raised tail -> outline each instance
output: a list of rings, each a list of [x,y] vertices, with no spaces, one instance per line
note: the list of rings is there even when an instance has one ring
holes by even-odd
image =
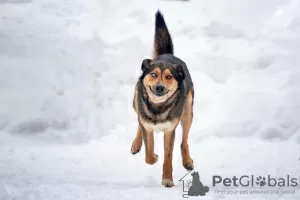
[[[153,59],[156,60],[156,59],[159,55],[166,54],[173,54],[173,43],[169,32],[167,27],[163,16],[159,10],[156,12],[155,25],[155,31],[154,44]]]

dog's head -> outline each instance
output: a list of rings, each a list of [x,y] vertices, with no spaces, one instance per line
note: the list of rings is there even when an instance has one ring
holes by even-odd
[[[161,103],[165,101],[171,97],[177,90],[180,84],[184,79],[184,73],[181,65],[177,65],[162,61],[153,61],[150,59],[145,59],[142,63],[141,70],[142,68],[143,73],[140,78],[147,92],[150,99],[153,103]]]
[[[198,172],[194,172],[191,174],[193,178],[199,179],[199,177],[200,177]]]

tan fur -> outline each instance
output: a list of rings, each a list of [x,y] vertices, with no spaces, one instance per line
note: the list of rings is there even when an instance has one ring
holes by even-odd
[[[193,107],[192,103],[193,103],[192,95],[192,91],[189,91],[184,107],[183,113],[181,117],[182,135],[181,151],[182,157],[183,166],[186,168],[190,168],[193,167],[193,161],[190,156],[188,142],[189,129],[190,130],[193,118],[193,112],[192,107]]]
[[[150,165],[152,165],[156,163],[158,159],[158,154],[157,156],[154,152],[154,138],[153,131],[149,131],[144,129],[142,129],[144,142],[145,146],[145,162]]]
[[[142,130],[139,124],[138,127],[138,128],[136,136],[132,144],[131,149],[131,153],[134,154],[138,153],[141,149],[143,140],[143,135]],[[138,106],[137,99],[138,93],[137,84],[135,87],[134,97],[133,106],[136,113],[137,115],[138,113]]]
[[[138,153],[141,149],[143,141],[143,135],[142,130],[140,126],[138,126],[137,134],[132,144],[131,151],[133,153]]]
[[[138,90],[137,85],[136,83],[134,94],[133,107],[136,113],[137,115],[138,113],[138,106],[137,102]]]
[[[154,153],[154,140],[153,131],[164,131],[164,156],[163,173],[163,177],[162,184],[168,187],[174,186],[172,173],[173,169],[172,164],[173,152],[175,135],[174,134],[176,128],[180,120],[182,128],[182,139],[181,148],[182,162],[183,166],[187,169],[193,168],[193,161],[190,156],[188,143],[188,139],[189,131],[191,127],[193,117],[193,113],[192,106],[193,102],[192,91],[189,91],[187,96],[182,115],[180,119],[174,119],[173,121],[165,123],[155,125],[148,123],[141,118],[139,120],[144,128],[138,127],[137,133],[135,138],[132,144],[131,151],[133,154],[138,153],[141,149],[143,141],[145,145],[145,163],[152,165],[156,163],[159,157]],[[148,84],[148,86],[154,85],[159,81],[163,83],[170,91],[176,91],[178,82],[174,79],[170,80],[166,79],[167,75],[171,75],[171,72],[166,68],[158,78],[154,79],[150,77],[145,78],[144,84]],[[137,88],[135,88],[134,103],[134,108],[137,113],[138,108],[137,99]],[[160,70],[156,68],[152,71],[161,74]],[[152,92],[148,92],[149,96]],[[170,93],[173,94],[174,92]]]
[[[173,123],[174,128],[166,131],[164,131],[164,160],[163,169],[162,184],[166,186],[166,187],[170,187],[174,186],[173,179],[173,162],[172,164],[173,157],[173,153],[175,137],[175,129],[178,124],[179,120],[174,120],[174,125]]]
[[[165,132],[171,131],[175,129],[179,122],[179,119],[175,119],[169,122],[168,122],[167,126],[162,126],[163,123],[159,123],[156,125],[155,125],[148,123],[142,119],[138,120],[140,121],[148,132],[150,131],[154,131],[156,129],[160,129],[160,131]],[[163,128],[158,128],[161,127]]]
[[[174,77],[172,75],[171,71],[169,69],[165,69],[163,72],[162,77],[162,82],[163,82],[165,87],[169,90],[170,90],[168,94],[170,95],[168,96],[172,96],[178,87],[178,83]],[[171,76],[172,78],[170,80],[166,78],[168,77],[166,76]]]
[[[175,93],[178,86],[178,82],[173,78],[171,80],[167,80],[167,78],[165,78],[169,75],[172,75],[169,69],[165,69],[162,73],[161,70],[158,68],[154,68],[152,72],[144,77],[143,83],[149,96],[150,100],[154,103],[160,103],[164,102],[168,99]],[[153,93],[154,89],[153,87],[158,83],[163,84],[169,92],[165,95],[160,97],[161,96],[158,96]],[[158,77],[154,78],[150,75],[152,73],[156,73]]]
[[[133,107],[138,117],[139,123],[134,141],[132,142],[131,151],[133,155],[141,151],[143,143],[145,148],[145,162],[150,165],[155,164],[158,160],[158,155],[155,154],[154,149],[154,132],[158,132],[162,131],[164,134],[164,158],[162,180],[162,184],[167,187],[171,187],[174,186],[173,177],[173,153],[175,137],[175,130],[179,123],[180,122],[182,126],[182,139],[181,148],[182,162],[184,167],[189,170],[193,170],[193,161],[190,156],[188,144],[188,137],[193,117],[193,90],[189,91],[186,97],[181,116],[179,116],[182,108],[182,101],[187,91],[186,89],[182,90],[182,86],[179,90],[177,80],[184,80],[183,72],[181,64],[180,65],[170,64],[174,62],[167,62],[160,57],[157,63],[158,56],[165,54],[173,55],[173,43],[163,17],[160,12],[157,12],[156,17],[156,25],[154,45],[153,55],[153,59],[144,59],[141,68],[144,73],[146,68],[147,74],[143,74],[142,81],[143,86],[139,88],[141,85],[136,85],[134,93]],[[192,87],[192,81],[187,82],[185,79],[185,85],[188,89]],[[172,76],[171,72],[174,68],[176,79]],[[152,77],[150,73],[155,73],[157,77]],[[152,70],[149,74],[148,71],[150,68],[147,69],[150,65]],[[176,101],[181,103],[167,104],[170,102],[172,103]],[[162,92],[158,92],[160,88],[164,88]],[[140,102],[138,98],[140,94],[142,98]],[[164,107],[164,105],[173,105],[169,107]],[[159,88],[156,86],[161,86],[165,86]],[[153,94],[155,90],[157,94]],[[160,111],[156,111],[159,109],[163,109]],[[171,75],[172,77],[166,78]],[[154,64],[156,66],[152,68]]]

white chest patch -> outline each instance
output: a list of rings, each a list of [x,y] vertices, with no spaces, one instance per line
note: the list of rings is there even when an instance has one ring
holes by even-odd
[[[144,125],[146,129],[150,129],[157,133],[162,131],[166,131],[172,128],[172,123],[170,122],[165,122],[163,123],[154,124],[148,123],[144,124]]]

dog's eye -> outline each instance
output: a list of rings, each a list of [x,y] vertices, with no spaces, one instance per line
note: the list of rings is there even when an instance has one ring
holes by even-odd
[[[157,74],[155,73],[151,73],[151,76],[154,78],[158,77],[157,76]]]
[[[173,77],[170,75],[168,75],[167,74],[166,79],[171,80]]]

